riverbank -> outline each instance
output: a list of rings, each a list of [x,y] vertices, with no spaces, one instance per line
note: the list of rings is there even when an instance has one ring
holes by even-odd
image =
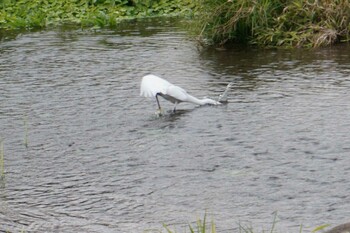
[[[207,44],[222,45],[233,43],[241,43],[263,47],[315,47],[326,46],[341,42],[349,42],[350,38],[350,2],[342,0],[329,1],[309,0],[310,1],[296,0],[291,1],[277,0],[270,1],[264,0],[260,1],[250,0],[197,0],[201,3],[199,8],[201,25],[199,32],[199,39]]]
[[[261,47],[316,47],[327,46],[337,43],[350,41],[350,19],[349,15],[350,9],[350,2],[342,0],[330,1],[311,0],[307,1],[297,0],[290,1],[278,0],[269,1],[241,0],[197,0],[193,1],[187,0],[149,0],[145,1],[139,0],[78,0],[74,1],[66,0],[37,0],[33,1],[23,0],[18,1],[12,0],[4,0],[0,5],[0,31],[27,30],[40,29],[65,24],[71,24],[86,28],[116,27],[121,20],[130,19],[169,16],[189,16],[193,19],[191,28],[196,33],[199,42],[203,45],[223,46],[230,44],[246,44]]]

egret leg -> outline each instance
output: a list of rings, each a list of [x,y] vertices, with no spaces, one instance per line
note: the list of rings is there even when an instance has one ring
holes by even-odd
[[[161,107],[158,99],[158,94],[156,94],[156,99],[159,111],[161,111]]]
[[[177,102],[175,102],[175,107],[174,105],[173,113],[177,112],[176,111]]]
[[[156,99],[158,106],[158,110],[156,112],[157,117],[158,116],[162,116],[163,114],[162,115],[162,111],[158,98],[158,94],[156,95]]]

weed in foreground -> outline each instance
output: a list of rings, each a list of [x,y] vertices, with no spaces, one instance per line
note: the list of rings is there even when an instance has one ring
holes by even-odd
[[[203,219],[198,218],[195,225],[194,226],[190,224],[188,225],[190,233],[216,233],[216,226],[213,220],[212,220],[210,224],[207,223],[207,216],[205,213]],[[167,233],[176,233],[176,230],[172,230],[165,224],[163,224],[163,226]]]

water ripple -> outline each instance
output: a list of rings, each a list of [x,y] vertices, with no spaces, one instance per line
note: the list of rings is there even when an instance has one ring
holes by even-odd
[[[341,223],[349,208],[349,135],[350,123],[348,116],[350,99],[348,93],[350,86],[348,56],[350,47],[346,46],[314,50],[262,50],[239,48],[225,51],[207,50],[200,51],[175,20],[155,21],[138,22],[122,25],[116,30],[89,31],[60,29],[23,34],[15,40],[1,42],[0,47],[0,138],[4,143],[6,175],[5,183],[0,188],[0,225],[4,231],[49,232],[140,232],[149,229],[158,229],[164,223],[182,226],[208,210],[216,221],[219,231],[225,232],[237,229],[235,222],[251,223],[255,226],[268,228],[276,210],[281,218],[279,228],[298,231],[300,223],[311,227],[327,223]],[[217,98],[229,81],[234,83],[228,104],[214,107],[196,107],[190,104],[181,104],[176,114],[168,113],[160,118],[153,115],[157,107],[155,101],[139,97],[140,78],[147,73],[155,73],[182,87],[195,96]],[[172,104],[160,100],[164,109],[172,109]]]

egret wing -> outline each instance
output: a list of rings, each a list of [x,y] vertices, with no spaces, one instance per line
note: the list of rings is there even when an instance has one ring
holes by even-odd
[[[147,75],[142,78],[142,79],[140,91],[140,95],[146,97],[153,97],[157,95],[157,93],[161,93],[166,94],[166,92],[169,86],[173,85],[172,84],[165,80],[157,76],[153,75]]]
[[[165,94],[168,94],[166,95],[170,96],[176,100],[177,103],[178,102],[182,102],[187,101],[187,99],[188,95],[186,91],[180,87],[173,85],[172,85],[168,87]],[[176,102],[175,101],[171,101],[174,102]]]

